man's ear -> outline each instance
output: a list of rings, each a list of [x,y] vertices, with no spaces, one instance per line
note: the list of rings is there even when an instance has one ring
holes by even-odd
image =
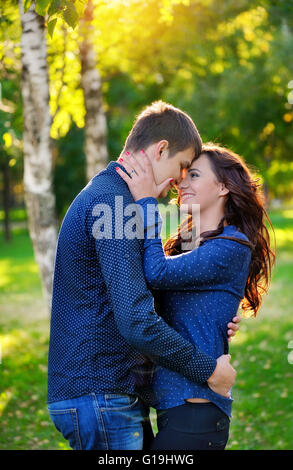
[[[169,142],[166,140],[162,140],[157,143],[155,154],[155,158],[158,160],[162,157],[166,155],[169,151]]]

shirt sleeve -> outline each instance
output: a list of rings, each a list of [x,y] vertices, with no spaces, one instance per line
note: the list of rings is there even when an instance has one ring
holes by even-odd
[[[117,219],[114,195],[110,194],[102,196],[100,201],[95,199],[95,203],[88,211],[86,221],[88,235],[93,237],[98,260],[112,307],[118,330],[128,343],[159,365],[178,372],[195,382],[200,383],[205,382],[212,374],[217,364],[216,360],[201,352],[166,323],[155,311],[153,297],[146,284],[143,269],[143,243],[137,238],[131,238],[131,220],[124,216]],[[98,230],[101,225],[101,218],[97,217],[102,210],[104,221],[103,234]],[[128,223],[128,236],[122,235],[121,222],[126,227]],[[137,209],[136,223],[141,223],[137,204],[133,204],[133,209]],[[125,213],[125,200],[123,196],[123,208]]]
[[[160,237],[160,233],[162,225],[162,219],[159,212],[156,199],[150,197],[148,198],[143,198],[137,201],[141,208],[141,213],[144,223],[144,273],[148,284],[152,289],[177,290],[191,289],[197,286],[210,286],[227,283],[233,276],[238,265],[241,269],[243,262],[243,256],[250,254],[250,249],[240,244],[236,241],[221,239],[213,239],[208,241],[189,252],[173,256],[165,256],[163,245]]]

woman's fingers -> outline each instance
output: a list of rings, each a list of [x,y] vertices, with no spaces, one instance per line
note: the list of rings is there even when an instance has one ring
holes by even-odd
[[[233,323],[240,323],[241,321],[241,316],[237,314],[232,320]]]
[[[118,160],[121,165],[123,165],[128,172],[132,169],[135,170],[136,174],[139,175],[143,175],[145,172],[145,165],[144,158],[146,155],[144,151],[145,150],[141,150],[139,154],[132,154],[129,152],[127,152],[121,156]],[[146,159],[149,161],[147,156]]]
[[[131,182],[131,177],[126,174],[118,165],[116,168],[115,166],[115,169],[122,179],[129,185]]]
[[[145,171],[143,159],[143,150],[141,150],[140,154],[129,154],[128,157],[127,156],[129,162],[133,167],[138,174],[140,173],[144,173]]]
[[[160,195],[163,191],[164,190],[175,181],[174,180],[173,178],[168,178],[168,179],[161,183],[162,184],[157,185],[158,192]]]
[[[241,317],[238,315],[236,315],[232,320],[232,322],[228,323],[228,329],[229,327],[227,334],[228,332],[228,341],[230,342],[232,337],[235,336],[236,333],[239,329],[239,327],[237,323],[240,323],[241,321]]]
[[[127,163],[131,169],[130,168],[130,173],[132,176],[133,170],[137,176],[142,175],[143,171],[141,167],[137,161],[136,158],[131,155],[130,154],[127,158]]]
[[[124,158],[119,158],[118,161],[121,166],[123,166],[128,173],[131,174],[131,173],[133,169],[135,173],[135,169],[134,169],[132,164],[129,163],[128,159],[127,159],[123,157]]]
[[[233,332],[237,332],[239,330],[239,326],[237,324],[233,323],[230,323],[226,326],[228,326],[230,332],[231,329]]]
[[[153,172],[152,164],[147,154],[143,151],[132,155],[128,152],[122,155],[122,158],[118,159],[119,164],[126,170],[130,178],[128,180],[123,177],[124,181],[126,181],[134,199],[137,200],[146,197],[152,197],[157,198],[160,193],[170,184],[171,178],[170,178],[159,184],[156,183]],[[120,170],[118,173],[122,175]]]

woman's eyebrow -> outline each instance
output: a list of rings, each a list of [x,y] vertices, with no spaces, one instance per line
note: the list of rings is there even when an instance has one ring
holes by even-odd
[[[188,172],[192,171],[196,171],[201,172],[199,169],[195,168],[192,168],[188,169]]]

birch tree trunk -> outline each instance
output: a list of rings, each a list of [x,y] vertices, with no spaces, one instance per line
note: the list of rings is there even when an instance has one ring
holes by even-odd
[[[52,152],[50,134],[51,119],[49,105],[49,85],[47,63],[47,53],[44,26],[44,18],[33,11],[34,3],[25,14],[23,8],[23,0],[19,0],[22,28],[21,46],[22,50],[22,92],[24,127],[23,138],[24,160],[24,179],[25,199],[28,216],[29,231],[33,246],[35,258],[40,270],[43,291],[49,310],[51,305],[52,283],[57,237],[57,222],[55,214],[55,200],[52,182]]]
[[[2,161],[2,169],[1,167],[3,178],[3,199],[4,221],[4,235],[6,242],[10,242],[12,237],[11,234],[9,213],[10,209],[10,175],[9,158],[6,154],[4,150],[3,151],[0,146],[0,151],[3,155],[0,155],[0,161]]]
[[[86,164],[86,172],[87,180],[89,180],[106,166],[108,162],[107,139],[107,123],[103,107],[102,92],[102,83],[97,64],[97,57],[91,39],[92,26],[91,21],[93,17],[93,3],[89,0],[83,17],[80,22],[80,31],[81,39],[80,43],[81,69],[81,86],[83,90],[86,111],[85,124],[85,142]]]

